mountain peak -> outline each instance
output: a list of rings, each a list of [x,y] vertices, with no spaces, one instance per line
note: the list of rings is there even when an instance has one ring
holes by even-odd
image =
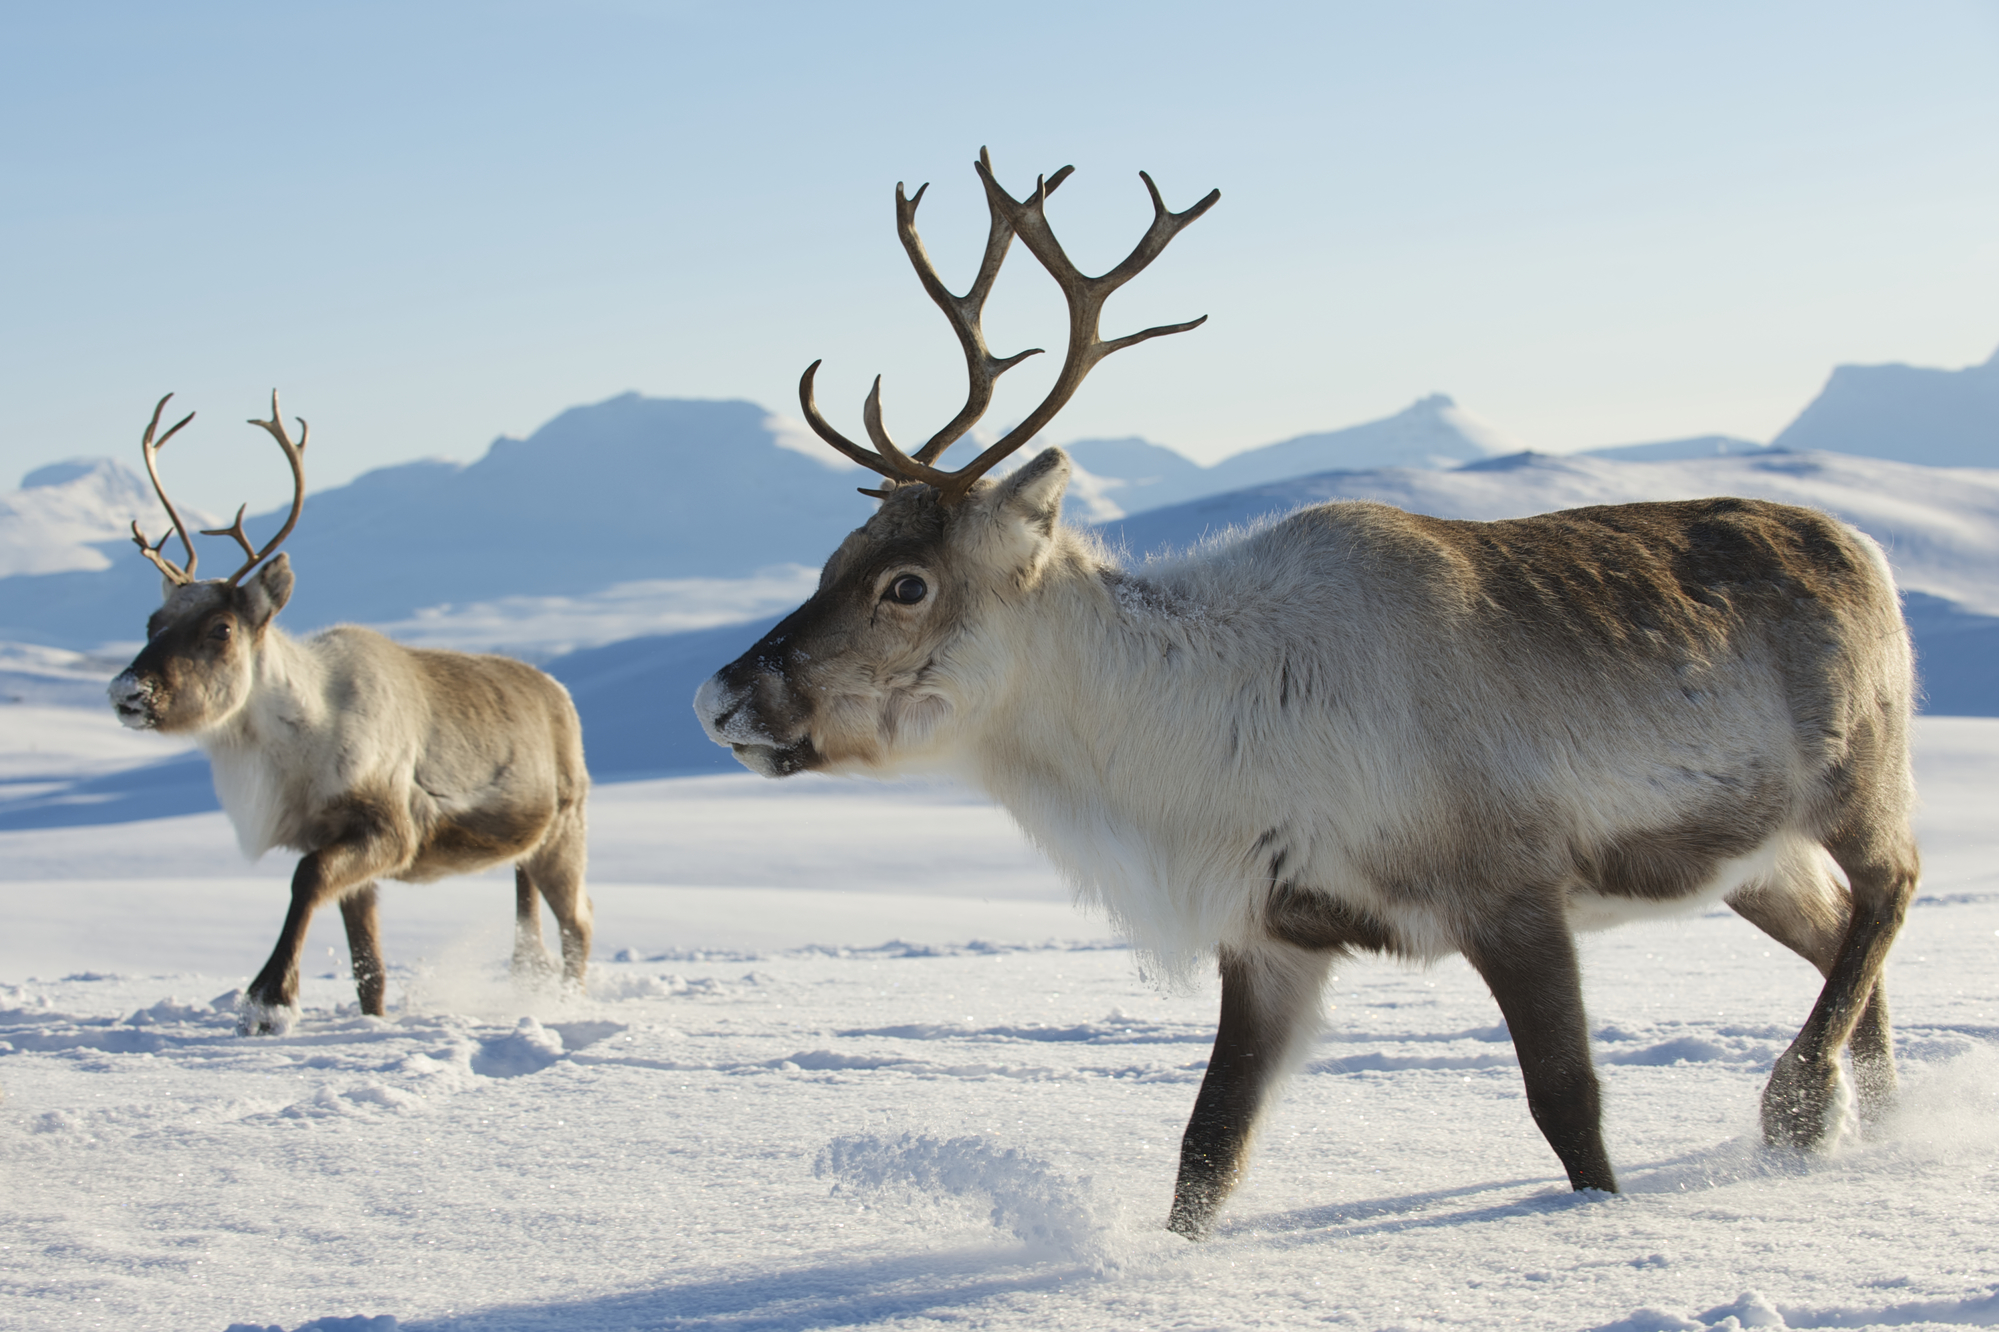
[[[1952,370],[1898,364],[1837,366],[1816,398],[1772,442],[1776,447],[1795,450],[1825,450],[1929,465],[1990,467],[1999,462],[1999,351],[1985,363]]]
[[[138,477],[117,460],[104,456],[74,458],[38,467],[24,476],[19,487],[23,490],[40,489],[64,485],[85,477],[98,476],[111,480],[127,479],[135,483]]]
[[[169,521],[147,482],[123,463],[110,457],[79,457],[45,465],[26,474],[18,491],[0,495],[0,576],[106,570],[112,563],[101,544],[126,540],[134,518],[156,535]],[[191,526],[213,525],[212,516],[183,506]]]

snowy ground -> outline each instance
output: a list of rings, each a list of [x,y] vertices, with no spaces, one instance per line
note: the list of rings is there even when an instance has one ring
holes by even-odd
[[[0,1328],[284,1329],[365,1314],[374,1328],[581,1329],[967,1325],[1028,1328],[1442,1327],[1621,1328],[1999,1326],[1999,720],[1920,721],[1927,881],[1888,969],[1906,1088],[1899,1117],[1816,1158],[1791,1158],[1756,1146],[1755,1094],[1817,988],[1808,969],[1726,914],[1629,929],[1586,941],[1589,993],[1622,1196],[1577,1198],[1528,1117],[1495,1006],[1459,961],[1423,971],[1369,960],[1343,970],[1323,1043],[1273,1115],[1220,1235],[1196,1247],[1163,1232],[1175,1151],[1213,1031],[1214,993],[1158,994],[990,810],[949,790],[718,777],[601,787],[592,811],[599,952],[588,1000],[515,992],[503,974],[511,887],[498,877],[385,890],[385,941],[395,972],[387,1021],[356,1017],[335,922],[314,933],[304,1022],[286,1039],[236,1038],[226,996],[260,964],[281,918],[287,863],[241,864],[221,815],[0,834]],[[158,755],[89,712],[22,706],[1,711],[0,784]]]

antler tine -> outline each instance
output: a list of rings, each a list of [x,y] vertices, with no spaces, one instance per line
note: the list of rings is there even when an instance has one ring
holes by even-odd
[[[882,457],[849,440],[827,422],[817,407],[814,386],[816,372],[823,360],[815,360],[804,372],[799,385],[800,405],[809,425],[820,438],[857,463],[893,480],[902,479],[902,475]]]
[[[940,488],[950,480],[952,473],[935,468],[922,458],[921,452],[913,458],[903,453],[889,437],[883,424],[881,412],[881,377],[877,376],[863,407],[864,426],[881,457],[893,468],[898,479],[921,481]]]
[[[202,529],[200,534],[215,536],[228,536],[237,541],[250,561],[254,563],[257,557],[256,548],[249,540],[243,526],[243,522],[247,507],[246,503],[239,506],[239,510],[231,526],[223,529]],[[232,576],[231,583],[236,580]]]
[[[309,441],[309,424],[300,417],[301,436],[294,444],[283,426],[277,390],[272,391],[271,421],[251,419],[247,422],[265,429],[279,443],[291,468],[294,490],[291,508],[286,521],[276,535],[261,548],[253,548],[243,529],[243,518],[247,505],[241,506],[231,528],[202,530],[203,535],[229,536],[237,541],[248,557],[245,563],[225,581],[232,587],[276,550],[294,529],[301,515],[305,493],[303,470],[303,452]]]
[[[980,476],[1031,439],[1063,407],[1097,363],[1114,352],[1152,338],[1187,331],[1205,322],[1206,316],[1183,323],[1153,327],[1106,342],[1099,334],[1101,312],[1110,295],[1149,265],[1180,231],[1206,213],[1221,197],[1217,188],[1184,212],[1171,213],[1147,172],[1140,173],[1155,207],[1155,216],[1133,251],[1118,265],[1096,278],[1084,277],[1065,253],[1044,216],[1048,184],[1038,180],[1036,191],[1025,200],[1014,200],[998,183],[984,157],[976,167],[995,211],[1004,214],[1012,228],[1062,289],[1069,308],[1070,336],[1064,364],[1050,393],[1027,417],[965,467],[953,473],[946,498],[961,497]]]
[[[156,543],[147,542],[136,518],[132,523],[132,538],[148,560],[155,564],[169,581],[181,586],[193,582],[198,557],[183,521],[164,489],[157,468],[156,456],[159,449],[194,418],[195,412],[189,413],[156,439],[155,435],[165,406],[174,395],[170,392],[159,400],[142,437],[142,452],[147,470],[157,496],[169,516],[172,526]],[[184,569],[165,559],[162,552],[167,541],[177,532],[188,555]]]
[[[915,460],[928,465],[967,432],[989,409],[997,377],[1032,355],[1041,354],[1044,349],[1035,347],[1005,358],[993,356],[982,330],[982,310],[1014,238],[1014,226],[989,199],[990,226],[986,246],[976,277],[965,295],[957,297],[944,285],[915,226],[915,213],[928,184],[920,187],[914,197],[906,199],[899,181],[896,192],[898,234],[925,290],[943,312],[960,340],[967,362],[969,389],[966,403],[959,413],[916,452]],[[1049,178],[1046,188],[1051,192],[1075,170],[1066,165]],[[990,170],[989,152],[982,146],[979,160]]]

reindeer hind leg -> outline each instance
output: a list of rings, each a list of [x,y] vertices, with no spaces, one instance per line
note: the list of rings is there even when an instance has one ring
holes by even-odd
[[[1769,877],[1729,894],[1728,905],[1772,939],[1812,964],[1824,978],[1831,974],[1853,916],[1852,897],[1834,877],[1816,845],[1801,846],[1783,855]],[[1862,1114],[1869,1119],[1881,1118],[1893,1097],[1895,1082],[1884,979],[1877,975],[1869,998],[1853,1028],[1850,1040]]]
[[[556,968],[544,944],[540,912],[541,896],[536,883],[525,864],[515,866],[516,894],[516,917],[511,969],[516,978],[539,981],[553,974]]]
[[[584,821],[579,809],[559,814],[556,829],[523,865],[521,883],[531,882],[547,902],[556,919],[561,937],[564,983],[580,991],[584,986],[593,930],[593,909],[584,882],[587,852]],[[539,947],[539,926],[537,921],[534,938]]]
[[[1863,1108],[1877,1116],[1894,1098],[1895,1078],[1882,968],[1918,883],[1919,857],[1904,818],[1862,820],[1827,839],[1826,847],[1848,877],[1850,911],[1819,998],[1795,1041],[1778,1060],[1764,1093],[1762,1113],[1765,1140],[1772,1145],[1812,1148],[1823,1144],[1836,1128],[1841,1100],[1840,1052],[1851,1042]]]

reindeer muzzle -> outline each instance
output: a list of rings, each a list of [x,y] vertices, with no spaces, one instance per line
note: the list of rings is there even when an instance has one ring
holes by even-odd
[[[747,685],[729,682],[734,666],[725,668],[706,680],[697,692],[693,706],[709,739],[730,748],[740,763],[760,775],[773,778],[789,776],[817,766],[820,758],[807,730],[799,725],[791,739],[784,739],[781,733],[795,728],[782,722],[773,725],[773,714],[792,710],[781,706],[772,708],[766,694],[789,695],[781,678],[767,675],[754,676]]]
[[[120,722],[129,729],[153,729],[157,726],[158,716],[156,700],[160,681],[153,677],[143,677],[129,669],[113,679],[108,689],[109,699]]]

